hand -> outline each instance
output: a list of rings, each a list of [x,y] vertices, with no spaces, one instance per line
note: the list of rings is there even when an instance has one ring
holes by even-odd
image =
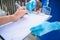
[[[13,13],[14,17],[14,21],[15,21],[23,17],[28,11],[23,7],[20,9],[19,7],[17,10],[15,13],[14,15]]]
[[[35,0],[38,2],[39,2],[39,0]]]
[[[39,15],[42,11],[42,10],[40,7],[37,11]]]

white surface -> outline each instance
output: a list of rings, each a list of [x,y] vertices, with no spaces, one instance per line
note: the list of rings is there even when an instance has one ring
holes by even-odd
[[[0,26],[0,35],[2,35],[5,39],[6,40],[22,40],[30,33],[30,29],[31,27],[42,23],[50,17],[47,15],[42,14],[38,15],[32,14],[30,15],[25,17],[20,20],[16,21],[18,22],[11,23],[7,25],[4,25]]]

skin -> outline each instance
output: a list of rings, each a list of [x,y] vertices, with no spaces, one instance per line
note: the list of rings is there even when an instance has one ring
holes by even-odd
[[[37,1],[36,10],[40,10],[38,9],[42,7],[42,4],[39,0],[35,0]]]
[[[22,6],[21,11],[19,7],[16,12],[12,15],[0,17],[0,25],[2,25],[9,22],[14,22],[20,19],[28,12],[24,6]],[[37,4],[36,9],[39,13],[40,12],[39,8],[43,5],[40,4],[42,3],[38,1],[40,0],[37,0]],[[24,2],[29,2],[27,0]]]
[[[0,17],[0,25],[2,25],[9,22],[14,22],[20,19],[28,12],[25,8],[25,7],[20,8],[22,9],[18,8],[17,11],[12,15],[4,16]]]

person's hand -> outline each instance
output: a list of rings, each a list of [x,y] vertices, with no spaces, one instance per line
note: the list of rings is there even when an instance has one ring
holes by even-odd
[[[39,15],[42,11],[42,10],[40,7],[37,11]]]
[[[35,0],[38,2],[39,2],[39,0]]]
[[[20,9],[19,7],[17,10],[15,13],[14,15],[13,13],[14,18],[14,22],[15,21],[23,17],[28,11],[23,7]]]

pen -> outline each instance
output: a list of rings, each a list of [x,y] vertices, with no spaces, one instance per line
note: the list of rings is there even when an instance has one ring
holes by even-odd
[[[17,7],[22,8],[23,4],[23,2],[21,7],[17,2],[16,2],[15,4]],[[27,17],[29,15],[24,15],[24,17]],[[27,14],[29,14],[28,12]]]
[[[15,5],[20,8],[22,8],[21,5],[18,4],[16,0],[16,2]]]

